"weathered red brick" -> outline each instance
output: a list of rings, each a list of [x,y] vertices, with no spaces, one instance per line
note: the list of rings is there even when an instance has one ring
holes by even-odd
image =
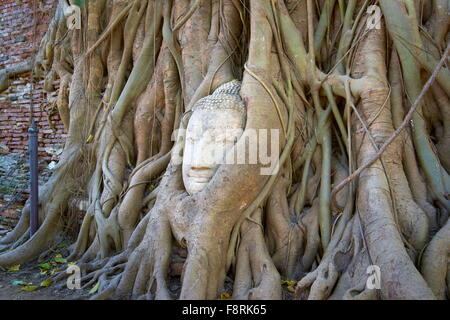
[[[31,95],[26,85],[30,79],[30,71],[12,79],[10,88],[0,95],[0,143],[7,145],[11,152],[28,153],[28,131],[30,116],[30,94],[33,98],[33,115],[40,130],[40,157],[49,161],[56,160],[52,155],[46,153],[43,149],[47,147],[60,148],[64,141],[63,126],[57,114],[50,116],[53,126],[57,131],[53,131],[48,121],[45,110],[47,93],[43,89],[43,81],[34,84],[34,90]],[[20,63],[34,54],[33,49],[37,49],[42,37],[45,33],[56,2],[51,0],[44,0],[46,13],[39,11],[37,29],[35,33],[33,18],[33,0],[1,0],[0,5],[0,19],[2,23],[0,31],[0,69]],[[55,88],[59,88],[59,82],[55,81]],[[52,92],[51,96],[56,96],[56,92]],[[33,47],[33,39],[37,40]]]

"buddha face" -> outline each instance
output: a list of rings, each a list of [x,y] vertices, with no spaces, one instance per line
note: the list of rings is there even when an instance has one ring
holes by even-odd
[[[218,108],[216,109],[199,109],[194,111],[189,121],[186,131],[182,170],[183,182],[188,193],[192,195],[204,189],[212,178],[220,164],[226,163],[225,158],[227,151],[230,150],[242,134],[243,124],[243,115],[239,110],[231,109]]]

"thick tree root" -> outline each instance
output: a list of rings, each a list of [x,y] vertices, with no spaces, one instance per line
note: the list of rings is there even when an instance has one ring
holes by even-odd
[[[242,300],[281,299],[281,278],[269,254],[265,244],[262,223],[262,210],[258,209],[250,216],[251,220],[246,220],[241,227],[241,236],[237,256],[236,274],[234,282],[233,293],[233,299]]]
[[[433,238],[424,252],[422,259],[421,271],[425,280],[437,298],[442,300],[448,298],[449,294],[448,287],[446,289],[446,278],[448,278],[448,273],[450,245],[450,219],[446,223]]]

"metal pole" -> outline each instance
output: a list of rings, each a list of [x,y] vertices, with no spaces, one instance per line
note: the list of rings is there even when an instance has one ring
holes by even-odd
[[[29,145],[30,167],[30,231],[30,238],[37,231],[39,226],[38,211],[38,131],[39,131],[33,118],[32,123],[29,129]]]

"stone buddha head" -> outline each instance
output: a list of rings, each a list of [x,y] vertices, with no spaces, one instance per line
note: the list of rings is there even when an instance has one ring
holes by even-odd
[[[191,195],[201,191],[205,188],[214,175],[220,165],[226,163],[226,154],[234,145],[242,134],[245,123],[246,116],[246,112],[244,104],[239,94],[240,88],[240,81],[233,80],[222,85],[215,90],[212,95],[207,96],[199,100],[192,108],[192,114],[186,129],[184,150],[183,154],[182,175],[184,184],[187,191]]]

